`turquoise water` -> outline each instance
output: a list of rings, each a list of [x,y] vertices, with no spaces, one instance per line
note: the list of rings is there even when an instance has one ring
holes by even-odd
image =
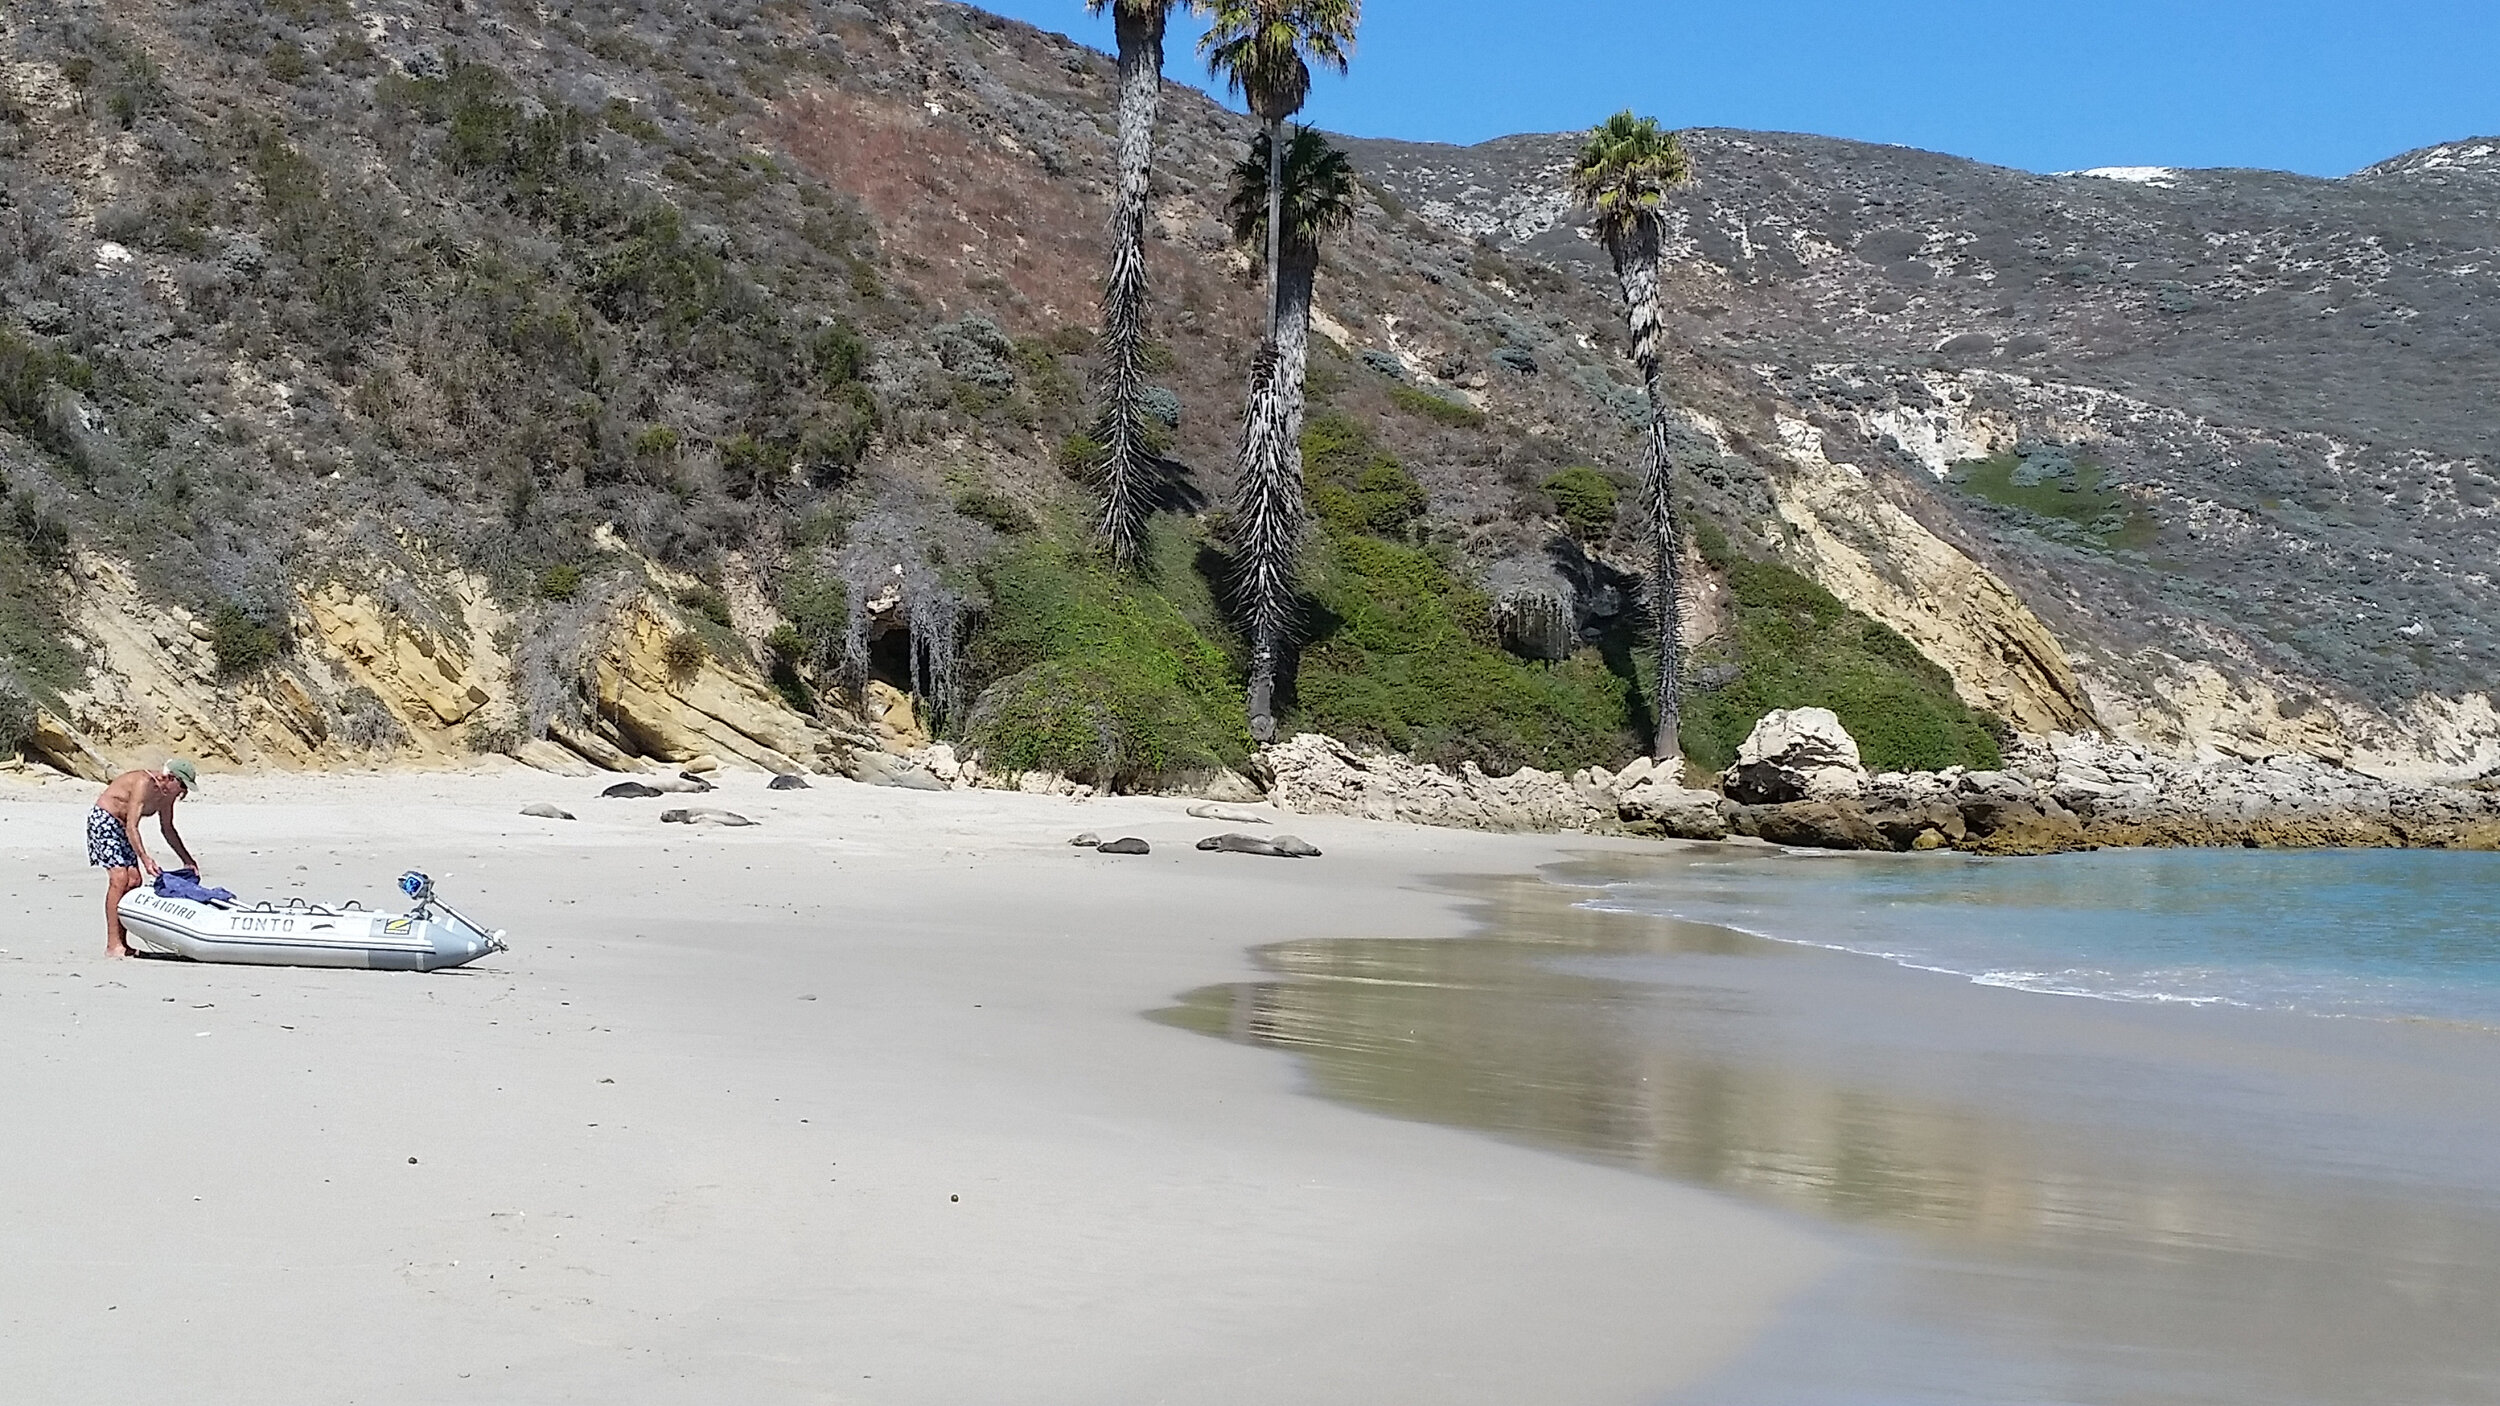
[[[2228,1005],[2338,1016],[2433,1018],[2500,1026],[2500,854],[2393,851],[2113,850],[2047,858],[1763,854],[1705,858],[1658,878],[1615,884],[1588,906],[1705,921],[1775,939],[1871,955],[1996,986],[2107,1000]]]

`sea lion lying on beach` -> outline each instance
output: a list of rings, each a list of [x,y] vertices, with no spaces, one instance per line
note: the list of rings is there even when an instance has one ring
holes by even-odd
[[[660,818],[663,823],[679,823],[691,825],[712,825],[728,827],[752,826],[760,823],[736,813],[724,810],[707,808],[682,808],[663,811]]]
[[[1198,850],[1297,858],[1318,856],[1322,851],[1293,835],[1278,835],[1271,838],[1235,833],[1228,833],[1201,839],[1196,846]]]
[[[768,789],[778,791],[805,789],[812,789],[811,783],[801,774],[776,774],[768,784]]]

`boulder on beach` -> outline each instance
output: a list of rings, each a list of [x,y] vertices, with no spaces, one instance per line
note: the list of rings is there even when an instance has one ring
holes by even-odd
[[[1144,839],[1136,837],[1123,837],[1097,846],[1099,853],[1117,855],[1145,855],[1150,853],[1150,846]]]
[[[522,808],[519,814],[529,817],[570,821],[576,818],[570,813],[549,803],[533,803]]]
[[[853,779],[865,784],[926,791],[942,791],[950,789],[947,783],[907,759],[863,749],[853,754],[850,773]]]
[[[1236,824],[1268,824],[1272,822],[1266,817],[1239,807],[1209,802],[1190,806],[1185,813],[1192,817]]]
[[[768,783],[768,789],[778,791],[805,789],[811,789],[811,783],[802,775],[794,773],[775,775]]]
[[[1759,720],[1723,777],[1728,798],[1744,805],[1770,805],[1801,801],[1826,801],[1859,797],[1867,779],[1857,744],[1829,708],[1778,709]]]
[[[1621,785],[1614,798],[1617,817],[1628,825],[1655,826],[1660,834],[1677,839],[1719,840],[1728,833],[1721,797],[1715,792],[1681,786],[1676,766],[1664,767],[1645,767],[1630,785]]]

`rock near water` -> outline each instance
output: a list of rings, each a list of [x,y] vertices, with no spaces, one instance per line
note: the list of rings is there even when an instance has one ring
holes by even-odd
[[[1773,804],[1808,800],[1825,801],[1859,795],[1866,776],[1857,744],[1831,710],[1811,707],[1773,712],[1760,719],[1739,748],[1736,759],[1724,775],[1727,798],[1742,804]]]

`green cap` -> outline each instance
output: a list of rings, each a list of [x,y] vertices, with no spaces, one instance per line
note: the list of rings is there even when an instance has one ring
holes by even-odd
[[[186,793],[195,793],[198,788],[198,773],[194,762],[184,758],[174,758],[166,764],[164,771],[183,783]]]

